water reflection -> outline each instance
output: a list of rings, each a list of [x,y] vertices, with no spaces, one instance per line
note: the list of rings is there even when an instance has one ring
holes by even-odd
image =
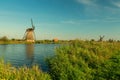
[[[4,58],[5,56],[5,54],[7,50],[7,45],[0,45],[0,58]]]
[[[33,64],[34,58],[34,44],[26,44],[26,61],[28,62],[25,64],[29,66]]]

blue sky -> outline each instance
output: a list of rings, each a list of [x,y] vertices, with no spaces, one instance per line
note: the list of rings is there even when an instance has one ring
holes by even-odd
[[[105,39],[109,39],[110,38],[120,40],[120,0],[0,0],[0,37],[5,36],[6,36],[11,39],[11,38],[15,38],[22,39],[23,36],[26,29],[32,26],[31,25],[30,19],[32,18],[35,26],[36,28],[35,27],[36,38],[39,39],[51,39],[55,38],[62,39],[77,39],[75,38],[82,39],[99,39],[100,34],[101,35],[105,35]]]

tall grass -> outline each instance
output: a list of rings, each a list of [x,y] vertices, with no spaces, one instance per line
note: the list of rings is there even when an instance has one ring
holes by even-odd
[[[50,76],[48,76],[50,75],[46,73],[41,71],[38,67],[37,65],[33,66],[32,68],[28,68],[24,66],[24,67],[19,68],[15,68],[13,67],[9,64],[4,64],[4,61],[2,60],[0,60],[0,80],[51,80]]]
[[[50,70],[49,69],[51,77],[52,75],[53,80],[116,80],[120,79],[120,61],[120,57],[117,56],[120,56],[120,43],[116,42],[111,43],[107,42],[99,42],[83,41],[75,40],[77,41],[73,41],[69,44],[65,46],[63,46],[57,49],[56,54],[57,55],[52,58],[48,59],[48,62]],[[114,55],[114,59],[113,61],[113,57]]]

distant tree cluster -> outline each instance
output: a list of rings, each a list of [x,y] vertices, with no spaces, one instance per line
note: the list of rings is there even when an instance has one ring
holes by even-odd
[[[7,41],[10,40],[6,37],[8,36],[4,36],[0,38],[0,41]]]

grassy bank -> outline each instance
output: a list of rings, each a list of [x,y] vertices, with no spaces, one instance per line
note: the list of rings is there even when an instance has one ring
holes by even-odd
[[[43,72],[36,66],[34,66],[31,68],[24,67],[20,68],[17,69],[8,64],[4,64],[4,62],[2,61],[0,61],[0,79],[9,80],[48,80],[87,80],[119,80],[120,78],[120,42],[104,42],[88,41],[72,40],[74,41],[67,42],[67,44],[56,49],[56,54],[54,57],[50,58],[47,59],[47,64],[48,62],[49,69],[48,73]]]

